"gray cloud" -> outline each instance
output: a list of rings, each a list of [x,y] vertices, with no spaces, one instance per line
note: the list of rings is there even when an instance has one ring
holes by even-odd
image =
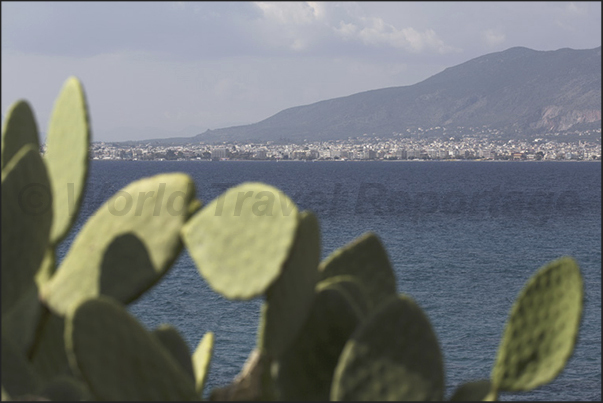
[[[312,2],[179,2],[3,2],[2,7],[2,50],[53,56],[88,57],[106,53],[143,52],[151,56],[179,61],[206,60],[245,55],[264,56],[310,55],[355,56],[368,51],[371,57],[391,57],[392,53],[416,59],[459,53],[482,54],[486,51],[520,45],[544,50],[561,47],[595,47],[600,41],[600,3],[483,2],[471,3],[443,2],[358,3]]]
[[[3,3],[3,13],[8,16],[2,20],[3,50],[54,56],[88,57],[106,53],[138,51],[179,60],[202,60],[249,54],[257,55],[318,54],[326,53],[343,55],[368,47],[375,47],[383,52],[394,48],[412,52],[425,51],[441,52],[449,48],[431,27],[420,31],[410,26],[395,26],[378,16],[364,16],[364,11],[356,5],[332,3],[300,3],[296,2],[274,3],[225,3],[164,3],[160,2],[142,3],[115,2],[101,3],[79,3],[43,2],[39,3]]]

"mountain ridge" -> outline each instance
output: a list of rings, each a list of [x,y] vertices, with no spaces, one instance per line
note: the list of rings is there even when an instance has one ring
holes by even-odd
[[[190,138],[188,142],[211,142],[232,141],[247,142],[288,141],[292,142],[337,140],[366,134],[387,137],[406,131],[439,126],[453,129],[460,127],[486,127],[520,135],[527,135],[568,130],[577,125],[601,125],[601,47],[580,50],[565,48],[552,51],[539,51],[523,47],[514,47],[503,51],[487,54],[450,67],[416,84],[375,89],[285,109],[261,121],[252,124],[209,130]],[[161,142],[186,142],[186,138],[161,140]]]

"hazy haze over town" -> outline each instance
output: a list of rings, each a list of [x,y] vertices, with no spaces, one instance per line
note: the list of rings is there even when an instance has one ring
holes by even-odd
[[[41,133],[45,132],[54,100],[66,78],[74,74],[84,83],[92,119],[93,141],[121,141],[196,135],[206,130],[258,122],[284,109],[379,88],[414,84],[455,65],[485,54],[520,46],[536,50],[591,49],[601,45],[601,2],[306,2],[269,3],[255,2],[35,2],[2,2],[2,114],[16,99],[25,98],[33,105]]]

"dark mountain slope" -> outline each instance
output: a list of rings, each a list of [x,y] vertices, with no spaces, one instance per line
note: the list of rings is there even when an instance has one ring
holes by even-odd
[[[410,86],[383,88],[287,109],[257,123],[207,131],[194,137],[192,141],[260,141],[275,140],[304,141],[342,139],[368,134],[387,136],[404,131],[408,128],[444,126],[451,128],[486,126],[511,132],[516,130],[526,134],[531,134],[566,130],[577,124],[601,122],[601,48],[582,50],[562,49],[554,51],[537,51],[521,47],[515,47],[502,52],[488,54],[447,69],[419,83]]]

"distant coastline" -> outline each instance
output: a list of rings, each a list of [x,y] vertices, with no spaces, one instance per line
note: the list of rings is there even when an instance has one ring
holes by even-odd
[[[147,162],[194,162],[199,163],[212,162],[214,163],[218,162],[222,163],[235,162],[270,163],[285,163],[328,162],[337,163],[346,162],[363,163],[370,162],[401,163],[424,162],[468,162],[485,162],[534,163],[557,162],[563,163],[590,162],[595,162],[600,163],[601,159],[579,160],[524,160],[470,159],[430,159],[424,160],[420,159],[404,160],[335,160],[331,159],[315,160],[262,160],[240,159],[231,159],[218,161],[205,159],[193,160],[188,159],[174,160],[157,159],[153,160],[123,159],[112,159],[108,158],[104,159],[93,158],[92,161],[116,161]]]
[[[91,144],[89,154],[91,159],[100,160],[191,160],[198,161],[207,160],[222,161],[226,160],[287,161],[293,160],[300,161],[427,161],[437,160],[442,161],[547,161],[567,160],[576,161],[601,160],[601,130],[575,133],[573,139],[565,138],[554,139],[543,137],[520,140],[491,139],[476,135],[459,137],[420,139],[403,137],[381,138],[351,138],[345,141],[308,142],[299,144],[251,143],[226,143],[213,145],[201,143],[191,143],[183,145],[176,145],[141,143],[113,143],[97,142]]]

